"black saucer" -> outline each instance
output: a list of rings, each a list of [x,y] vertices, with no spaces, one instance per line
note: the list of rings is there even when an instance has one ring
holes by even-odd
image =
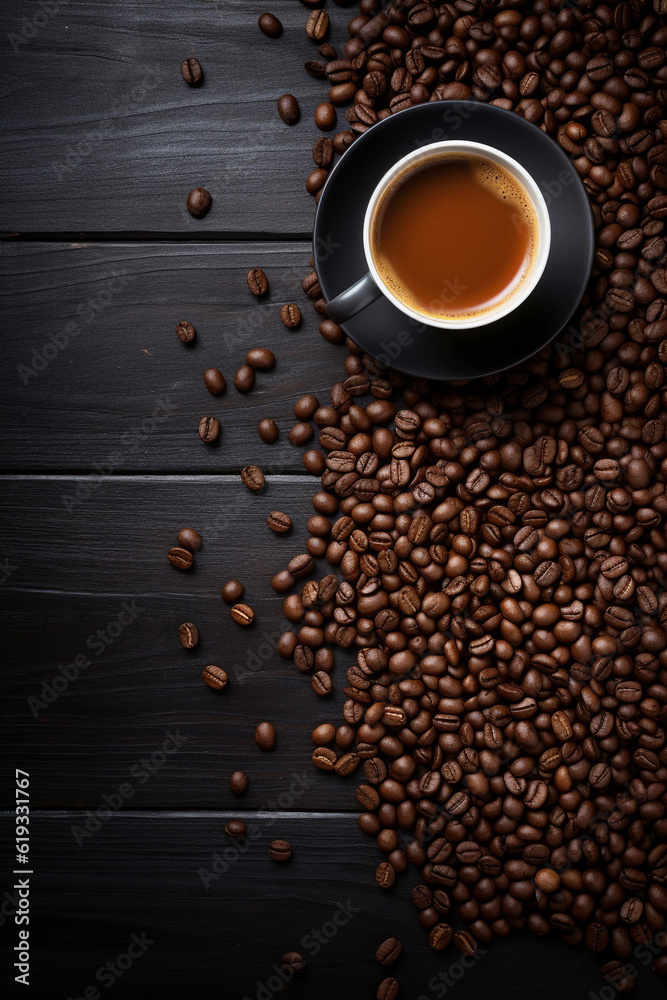
[[[447,380],[468,379],[496,373],[517,365],[543,348],[563,329],[581,299],[590,274],[594,245],[594,230],[588,197],[571,162],[550,137],[514,113],[478,102],[446,101],[428,103],[404,110],[378,123],[357,139],[334,168],[324,188],[317,211],[314,233],[315,262],[322,293],[328,302],[367,272],[362,239],[363,216],[374,187],[392,164],[418,146],[446,140],[463,139],[486,143],[508,153],[529,171],[542,189],[550,214],[552,241],[546,268],[535,290],[513,314],[487,326],[463,331],[444,331],[412,320],[383,297],[344,323],[345,332],[361,347],[386,364],[416,376]]]

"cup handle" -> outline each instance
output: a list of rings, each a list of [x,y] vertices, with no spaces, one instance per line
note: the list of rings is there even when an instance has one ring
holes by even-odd
[[[335,323],[341,323],[355,315],[379,298],[382,293],[369,271],[360,279],[325,305],[327,314]]]

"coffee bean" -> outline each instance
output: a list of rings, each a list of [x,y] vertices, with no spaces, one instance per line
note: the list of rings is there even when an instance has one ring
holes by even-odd
[[[253,623],[254,613],[251,607],[245,604],[237,603],[231,607],[231,617],[239,624],[247,626]]]
[[[381,943],[376,952],[376,958],[379,963],[384,966],[388,966],[394,963],[400,955],[402,950],[402,946],[400,941],[394,937],[390,937]]]
[[[205,370],[203,374],[203,379],[206,387],[212,395],[218,396],[224,393],[226,389],[226,382],[220,370],[212,367]]]
[[[250,290],[254,296],[261,297],[267,294],[268,290],[268,280],[264,271],[260,268],[252,268],[247,275],[247,283]]]
[[[191,190],[188,196],[186,205],[189,213],[196,218],[203,218],[208,212],[212,203],[212,197],[206,189],[200,187],[196,187]]]
[[[247,774],[242,771],[235,771],[230,775],[229,782],[229,787],[232,794],[239,796],[245,794],[249,785],[249,780]]]
[[[224,601],[229,604],[235,604],[243,597],[245,592],[243,584],[240,581],[232,579],[225,583],[221,589],[221,596]]]
[[[453,940],[456,947],[462,954],[471,957],[477,952],[477,943],[473,936],[468,931],[457,931],[453,936]]]
[[[300,112],[297,100],[293,95],[287,94],[283,94],[278,100],[277,106],[279,115],[282,121],[288,125],[295,125],[299,120],[300,116]]]
[[[252,464],[243,468],[241,472],[241,479],[244,486],[248,489],[254,492],[260,491],[264,488],[265,482],[264,476],[260,468]]]
[[[261,439],[263,441],[270,444],[276,442],[279,436],[279,430],[275,421],[269,418],[264,418],[258,422],[258,432]]]
[[[243,821],[231,819],[225,824],[225,831],[229,836],[236,837],[246,836],[246,825]]]
[[[281,36],[283,31],[283,26],[279,19],[271,13],[264,13],[259,16],[258,25],[262,32],[269,37],[273,38],[277,38]]]
[[[292,329],[298,327],[301,322],[301,313],[298,306],[293,303],[282,305],[280,312],[280,317],[283,324],[286,328]]]
[[[187,649],[191,649],[196,647],[199,640],[198,629],[194,624],[188,622],[179,626],[179,639],[183,647]]]
[[[333,157],[333,146],[331,140],[326,137],[320,137],[315,142],[313,148],[313,159],[317,167],[324,168],[330,165]]]
[[[389,888],[394,884],[395,878],[395,870],[389,862],[381,862],[376,869],[375,878],[381,888]]]
[[[337,114],[334,105],[330,102],[322,102],[315,108],[314,117],[315,124],[320,131],[328,132],[335,128],[337,121]]]
[[[337,759],[337,753],[328,747],[319,747],[312,753],[312,760],[316,767],[323,770],[333,770]]]
[[[215,417],[203,417],[199,424],[198,432],[201,440],[207,443],[212,443],[218,439],[220,431],[220,425],[219,420]]]
[[[297,972],[302,970],[305,966],[305,961],[300,953],[295,951],[293,952],[288,952],[282,956],[282,964],[284,968]]]
[[[192,552],[181,546],[171,547],[168,553],[169,562],[178,569],[186,570],[191,568],[194,564],[194,560]]]
[[[325,11],[318,9],[314,9],[310,14],[306,23],[306,33],[310,39],[320,42],[325,38],[329,29],[329,17]]]
[[[285,840],[278,839],[271,842],[269,846],[269,856],[271,860],[282,862],[290,859],[292,854],[292,848],[290,843]]]
[[[216,690],[221,690],[225,688],[228,682],[228,677],[224,669],[214,665],[209,665],[205,667],[202,675],[205,682],[208,686]]]
[[[269,370],[273,368],[275,364],[275,356],[271,351],[265,348],[255,348],[248,351],[246,357],[247,365],[256,370]]]
[[[448,946],[452,939],[453,933],[451,926],[446,923],[437,923],[432,929],[429,935],[429,944],[433,949],[438,951],[443,950]]]
[[[296,446],[302,446],[312,439],[313,435],[313,430],[309,423],[301,421],[292,426],[288,435],[290,443]]]
[[[177,324],[176,331],[179,340],[183,343],[192,343],[197,335],[194,327],[189,321],[182,321]]]
[[[191,86],[198,86],[202,81],[202,69],[200,64],[196,58],[191,57],[181,62],[181,74],[185,82]]]
[[[286,514],[280,511],[272,511],[267,517],[267,525],[275,532],[281,534],[289,531],[292,526],[291,518]]]
[[[186,527],[181,529],[178,533],[177,538],[179,545],[193,552],[199,551],[203,544],[201,535],[195,529]]]
[[[376,994],[378,1000],[394,1000],[399,994],[399,984],[397,980],[391,977],[390,977],[383,980],[378,987]]]
[[[255,728],[255,741],[260,749],[267,751],[274,750],[276,743],[276,731],[274,726],[268,722],[262,722]]]
[[[255,382],[255,369],[247,365],[242,365],[237,371],[235,375],[234,382],[235,388],[240,392],[245,394],[249,392],[253,389]]]

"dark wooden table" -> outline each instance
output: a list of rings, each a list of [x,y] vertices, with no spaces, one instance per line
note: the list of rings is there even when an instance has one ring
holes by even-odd
[[[307,301],[302,328],[288,333],[277,318],[282,302],[303,299],[299,283],[308,269],[313,203],[303,188],[315,132],[311,113],[327,89],[301,69],[314,48],[304,33],[305,7],[291,0],[270,4],[286,28],[279,42],[263,37],[255,25],[262,8],[248,0],[223,0],[29,3],[5,0],[1,44],[5,128],[0,172],[3,341],[2,442],[3,513],[0,574],[6,657],[0,677],[4,696],[2,808],[2,984],[13,984],[13,769],[30,772],[32,996],[189,998],[214,994],[233,1000],[274,997],[369,1000],[383,975],[373,956],[378,942],[393,932],[404,941],[404,956],[394,968],[404,997],[589,998],[603,987],[594,956],[521,934],[486,949],[470,969],[430,950],[408,899],[416,872],[385,894],[373,882],[378,849],[356,829],[355,779],[340,780],[311,768],[312,725],[339,716],[340,694],[325,704],[272,647],[285,622],[268,578],[305,542],[313,484],[286,438],[295,399],[308,390],[324,400],[344,361],[338,350],[322,341]],[[215,364],[230,378],[252,345],[273,348],[279,360],[249,396],[209,397],[201,370]],[[164,556],[185,523],[198,527],[205,539],[194,573],[179,574]],[[257,621],[247,632],[231,622],[218,590],[229,577],[243,578]],[[265,494],[252,496],[240,485],[239,469],[251,459],[269,472]],[[198,223],[185,210],[186,193],[197,184],[213,192],[213,210]],[[299,96],[301,123],[290,130],[278,121],[274,102],[283,91]],[[286,950],[304,953],[308,968],[284,987],[274,968]],[[224,664],[232,680],[223,696],[203,686],[199,672],[209,661]],[[272,294],[259,305],[248,293],[244,276],[251,265],[266,269]],[[263,755],[253,743],[254,725],[271,718],[280,732],[276,752]],[[198,56],[206,72],[203,88],[189,89],[180,78],[179,63],[186,55]],[[205,447],[196,432],[204,413],[222,417],[221,446]],[[290,537],[272,536],[264,519],[274,507],[289,511],[295,524]],[[269,862],[266,844],[279,835],[292,841],[295,856],[286,866]],[[202,641],[193,653],[179,647],[176,628],[185,619],[197,622]],[[283,435],[273,447],[259,442],[255,425],[263,415],[277,419]],[[250,773],[250,793],[240,802],[229,795],[228,775],[238,767]],[[231,816],[243,816],[254,837],[235,845],[223,832]],[[179,345],[173,327],[184,317],[194,322],[199,336],[192,350]],[[638,959],[641,997],[659,997],[660,986]],[[334,43],[343,44],[348,14],[332,6]],[[347,656],[338,652],[339,677]]]

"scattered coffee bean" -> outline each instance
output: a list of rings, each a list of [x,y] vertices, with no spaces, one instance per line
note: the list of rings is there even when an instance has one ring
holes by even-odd
[[[275,532],[280,534],[285,533],[291,529],[292,523],[290,516],[280,511],[272,511],[267,517],[267,525]]]
[[[253,389],[255,382],[255,370],[248,365],[242,365],[237,371],[235,375],[234,382],[235,388],[240,392],[245,394],[249,392]]]
[[[429,944],[433,949],[438,951],[443,950],[449,945],[452,940],[453,935],[453,931],[450,925],[446,923],[438,923],[431,930],[429,936]]]
[[[243,821],[231,819],[225,824],[225,831],[229,836],[236,837],[245,836],[247,830],[246,825]]]
[[[268,280],[264,271],[260,268],[252,268],[247,275],[247,283],[250,290],[255,297],[262,297],[266,295],[268,291]]]
[[[300,112],[297,100],[293,95],[285,94],[278,99],[277,107],[279,116],[284,123],[291,126],[297,123],[300,117]]]
[[[306,35],[315,41],[320,42],[326,37],[329,29],[329,18],[326,12],[320,9],[314,9],[310,14],[306,23]]]
[[[269,370],[273,368],[275,364],[275,356],[269,349],[263,348],[255,348],[248,351],[246,357],[247,365],[256,370]]]
[[[189,321],[182,321],[177,324],[176,333],[180,341],[185,344],[193,342],[196,336],[196,332],[194,326]]]
[[[389,888],[394,884],[395,878],[395,871],[392,865],[388,862],[381,862],[376,869],[375,878],[381,888]]]
[[[243,468],[241,472],[241,479],[244,486],[248,489],[254,492],[260,491],[264,488],[265,482],[264,476],[260,468],[255,465],[250,465]]]
[[[224,669],[214,665],[209,665],[204,668],[202,675],[205,682],[208,686],[216,690],[222,690],[227,686],[228,678],[226,671]]]
[[[196,647],[199,640],[198,629],[194,624],[188,622],[179,626],[179,639],[183,647],[187,649],[192,649]]]
[[[301,397],[294,405],[293,411],[296,418],[301,421],[305,421],[310,420],[318,408],[319,403],[316,397],[310,393]]]
[[[180,546],[193,552],[199,551],[203,544],[201,535],[195,529],[186,527],[181,529],[178,533],[177,540]]]
[[[243,771],[235,771],[230,775],[229,782],[229,787],[232,794],[239,796],[245,794],[249,786],[249,780],[247,774]]]
[[[329,723],[325,723],[316,727],[311,734],[311,740],[318,746],[321,744],[326,744],[333,741],[336,731],[334,726]]]
[[[299,307],[293,303],[282,305],[280,312],[280,317],[283,324],[286,328],[292,329],[298,327],[301,322],[301,313]]]
[[[231,616],[237,623],[246,626],[252,624],[254,617],[254,613],[251,607],[245,604],[239,603],[231,607]]]
[[[218,396],[224,393],[226,389],[226,381],[219,369],[212,367],[205,370],[203,374],[203,379],[206,387],[212,395]]]
[[[208,212],[212,203],[212,197],[206,189],[199,187],[191,189],[187,199],[187,210],[194,218],[203,218]]]
[[[199,424],[198,432],[201,440],[207,443],[213,443],[218,439],[220,431],[220,425],[219,420],[215,417],[203,417]]]
[[[306,471],[314,475],[321,475],[324,471],[326,467],[324,456],[316,449],[310,449],[304,453],[303,462]]]
[[[329,132],[335,128],[337,121],[337,113],[333,104],[329,102],[322,102],[316,108],[314,114],[314,120],[317,128],[324,132]]]
[[[397,980],[391,977],[389,977],[382,981],[378,987],[376,995],[378,1000],[395,1000],[399,993],[399,984]]]
[[[296,952],[289,952],[282,956],[282,964],[284,968],[297,972],[302,970],[305,966],[305,961],[300,953]]]
[[[394,937],[390,937],[381,943],[376,952],[376,958],[379,963],[384,966],[392,965],[400,956],[402,949],[402,945],[400,941]]]
[[[292,426],[288,435],[290,443],[296,446],[300,446],[306,444],[313,436],[313,430],[309,423],[301,421]]]
[[[271,13],[264,13],[259,16],[258,25],[262,32],[269,37],[273,38],[277,38],[281,36],[283,31],[283,26],[279,19]]]
[[[191,86],[198,86],[202,81],[202,69],[200,64],[196,58],[191,57],[181,62],[181,74],[185,82]]]
[[[329,166],[333,157],[333,146],[331,140],[327,137],[319,137],[315,142],[313,148],[313,160],[318,168],[325,168]]]
[[[264,751],[270,751],[274,749],[276,744],[276,731],[274,726],[269,722],[262,722],[256,727],[255,734],[255,741],[260,749]]]
[[[177,568],[183,570],[190,569],[194,563],[194,558],[192,552],[181,546],[171,547],[168,553],[168,559],[171,564]]]
[[[279,429],[275,421],[269,418],[264,418],[258,422],[258,432],[262,441],[271,444],[277,442],[279,435]]]
[[[271,842],[269,846],[269,856],[272,860],[281,862],[289,860],[292,854],[292,849],[291,845],[287,840],[278,839]]]
[[[457,931],[453,936],[453,940],[456,947],[463,955],[472,956],[477,952],[477,942],[473,936],[467,931]]]
[[[235,604],[243,597],[245,592],[243,584],[237,580],[233,579],[225,583],[221,589],[221,596],[224,601],[229,604]]]
[[[328,747],[319,747],[312,753],[312,759],[315,766],[322,770],[333,770],[337,759],[337,753]]]

